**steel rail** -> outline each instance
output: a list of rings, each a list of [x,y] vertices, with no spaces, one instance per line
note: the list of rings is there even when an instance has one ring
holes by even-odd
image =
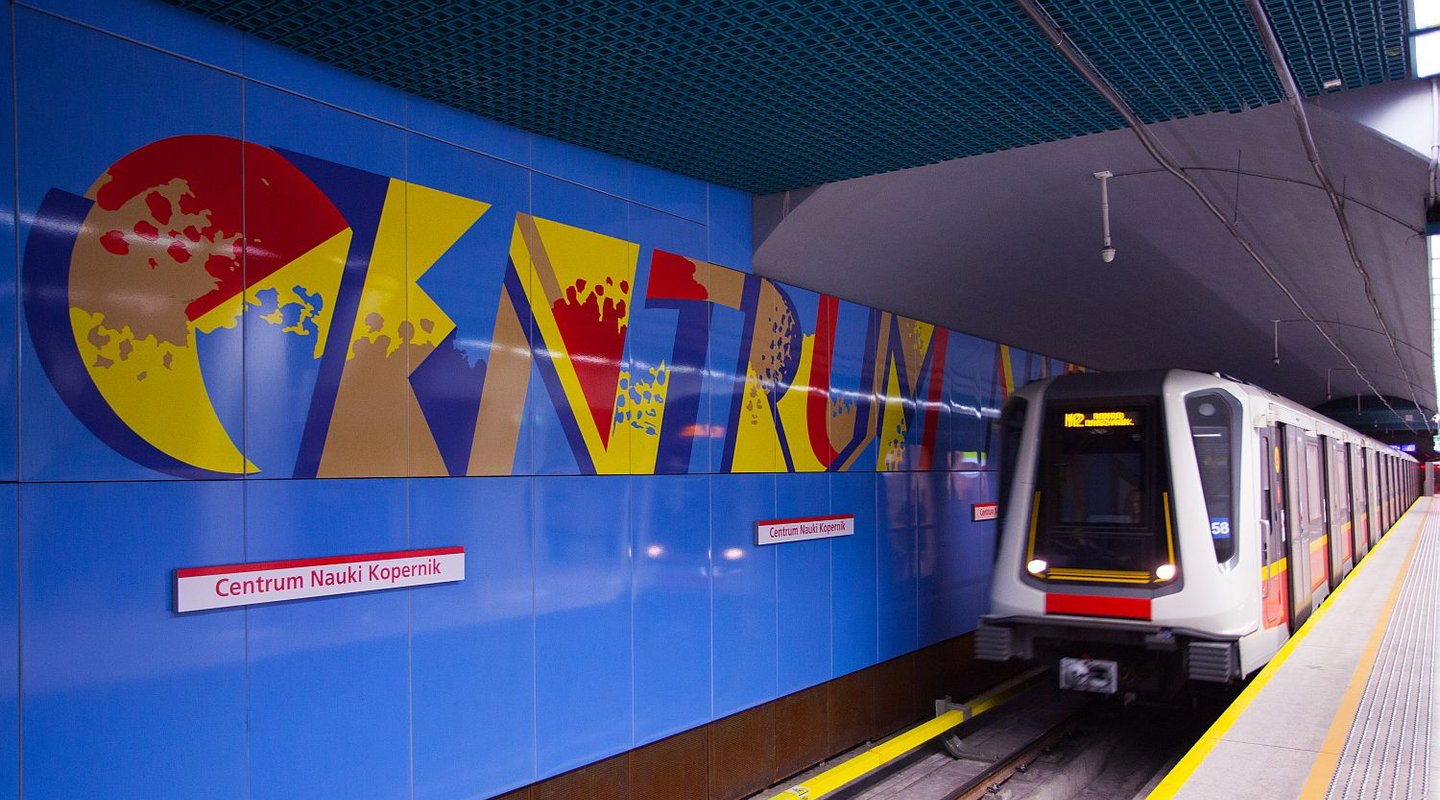
[[[1052,745],[1068,734],[1089,710],[1081,708],[1055,726],[1033,738],[1010,756],[997,762],[992,769],[971,779],[946,796],[942,800],[978,800],[994,795],[998,786],[1015,774],[1022,771],[1041,756]]]
[[[769,800],[818,800],[884,767],[928,742],[945,734],[962,723],[1000,707],[1031,688],[1049,671],[1043,667],[1035,667],[945,713],[858,754],[836,766],[773,795]]]

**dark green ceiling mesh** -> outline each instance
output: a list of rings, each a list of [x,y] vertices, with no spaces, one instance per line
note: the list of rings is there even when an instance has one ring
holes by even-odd
[[[731,187],[767,193],[1119,128],[1121,120],[1062,60],[1010,0],[931,2],[912,0],[672,0],[540,0],[452,3],[430,0],[171,0],[178,5],[356,73],[511,125]],[[1240,0],[1045,0],[1044,7],[1145,121],[1158,121],[1217,111],[1237,111],[1277,101],[1282,92]],[[1340,78],[1346,88],[1405,78],[1409,74],[1406,0],[1268,0],[1267,7],[1302,91],[1318,95],[1327,79]]]

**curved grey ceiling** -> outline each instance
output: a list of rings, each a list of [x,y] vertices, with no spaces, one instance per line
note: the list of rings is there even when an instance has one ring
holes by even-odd
[[[1366,385],[1311,325],[1294,307],[1182,182],[1158,168],[1131,132],[1120,130],[831,184],[810,191],[766,196],[757,203],[757,273],[1105,370],[1174,366],[1224,372],[1314,405],[1334,396],[1370,394]],[[1423,231],[1429,167],[1425,158],[1339,113],[1312,105],[1309,116],[1326,169],[1346,199],[1346,212],[1385,319],[1397,336],[1403,367],[1395,358],[1366,300],[1334,214],[1303,150],[1289,107],[1279,104],[1234,114],[1217,113],[1150,126],[1174,157],[1236,222],[1307,310],[1321,320],[1381,392],[1409,400],[1412,389],[1402,377],[1407,369],[1422,406],[1434,406],[1428,266]],[[1102,264],[1099,170],[1109,170],[1115,262]],[[1271,363],[1278,318],[1280,364]]]

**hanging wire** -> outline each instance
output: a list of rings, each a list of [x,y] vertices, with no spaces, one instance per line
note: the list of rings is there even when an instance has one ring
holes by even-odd
[[[1185,184],[1207,209],[1226,229],[1252,260],[1321,336],[1349,365],[1386,408],[1396,415],[1412,433],[1418,433],[1368,378],[1352,358],[1319,323],[1278,276],[1245,235],[1218,207],[1204,191],[1165,152],[1162,144],[1152,136],[1128,104],[1062,32],[1052,18],[1032,0],[1014,0],[1052,45],[1071,65],[1120,115],[1148,153],[1161,167]]]
[[[1258,0],[1246,0],[1247,7],[1285,93],[1293,114],[1308,159],[1329,201],[1343,237],[1352,264],[1361,277],[1366,297],[1401,371],[1412,401],[1417,409],[1422,407],[1414,390],[1414,382],[1408,367],[1401,357],[1396,340],[1384,317],[1373,289],[1372,279],[1359,254],[1345,211],[1344,203],[1323,166],[1300,93],[1266,14]],[[1427,433],[1432,432],[1428,419],[1426,425]]]

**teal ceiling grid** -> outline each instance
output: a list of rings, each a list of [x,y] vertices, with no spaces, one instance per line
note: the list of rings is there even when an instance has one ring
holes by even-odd
[[[1119,117],[1078,77],[1009,0],[922,2],[918,0],[540,0],[452,3],[423,0],[170,0],[175,4],[368,78],[517,127],[730,187],[763,194],[1120,128]],[[1238,111],[1282,100],[1281,89],[1242,2],[1235,0],[1046,0],[1042,5],[1144,120],[1154,122],[1213,112]],[[1266,7],[1302,92],[1316,96],[1336,79],[1344,89],[1408,77],[1408,8],[1405,0],[1267,0]]]

